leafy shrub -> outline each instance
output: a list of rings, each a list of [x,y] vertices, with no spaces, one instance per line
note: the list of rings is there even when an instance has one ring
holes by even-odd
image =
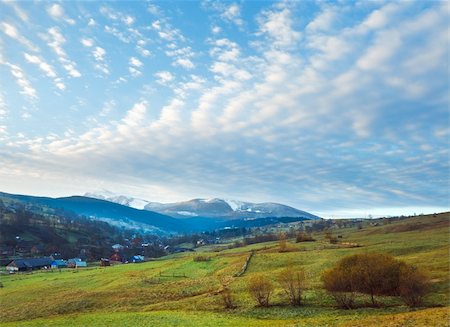
[[[248,289],[251,295],[256,301],[260,306],[269,306],[269,300],[274,288],[273,284],[270,279],[264,276],[259,275],[252,277],[249,281],[248,285]]]
[[[278,275],[278,281],[287,295],[289,299],[291,305],[296,305],[298,306],[302,304],[302,296],[304,288],[305,278],[305,274],[303,270],[296,270],[292,267],[289,267],[284,270]]]

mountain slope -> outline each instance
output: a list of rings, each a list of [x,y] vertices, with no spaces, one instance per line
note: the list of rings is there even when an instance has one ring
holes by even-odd
[[[59,198],[39,197],[9,194],[0,192],[0,196],[43,205],[57,209],[61,209],[74,212],[77,214],[96,218],[107,222],[113,225],[120,225],[133,228],[142,229],[151,232],[184,232],[189,228],[183,221],[158,213],[146,210],[140,210],[108,201],[79,196],[75,196]]]

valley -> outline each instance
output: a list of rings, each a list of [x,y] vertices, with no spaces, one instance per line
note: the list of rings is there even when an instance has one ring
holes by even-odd
[[[449,309],[449,250],[448,231],[450,218],[449,213],[440,214],[399,219],[364,221],[361,226],[333,228],[333,233],[340,236],[338,243],[331,244],[324,232],[312,232],[315,242],[297,242],[291,238],[287,239],[287,251],[280,252],[280,241],[274,241],[229,248],[224,246],[208,245],[198,247],[195,252],[173,254],[150,262],[102,267],[93,265],[84,269],[37,272],[0,277],[3,286],[0,290],[1,308],[1,326],[77,326],[84,325],[107,326],[122,326],[128,324],[139,326],[157,325],[162,326],[381,326],[447,326]],[[324,289],[321,280],[322,272],[343,257],[350,254],[374,252],[386,253],[425,270],[431,277],[431,290],[421,307],[411,310],[395,297],[379,297],[380,307],[375,308],[364,305],[368,300],[364,294],[357,297],[358,308],[351,310],[339,309]],[[307,279],[303,305],[299,307],[290,306],[281,288],[276,282],[276,275],[287,266],[304,269]],[[275,287],[269,307],[258,307],[247,291],[250,278],[263,274],[274,281]],[[232,310],[224,308],[221,295],[222,282],[225,278],[228,282],[235,306]],[[240,277],[236,277],[251,251],[254,253],[246,270]],[[203,261],[194,260],[200,255],[209,259]]]

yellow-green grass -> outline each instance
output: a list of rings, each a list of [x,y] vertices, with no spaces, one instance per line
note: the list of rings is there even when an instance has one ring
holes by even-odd
[[[216,252],[201,253],[211,257],[210,261],[194,262],[195,253],[186,253],[174,255],[153,262],[74,270],[66,269],[61,272],[37,272],[0,277],[4,287],[0,289],[0,326],[7,326],[224,326],[447,326],[449,309],[449,214],[444,215],[413,218],[380,226],[340,229],[332,233],[342,235],[342,242],[360,243],[361,247],[350,248],[327,243],[322,233],[314,235],[318,242],[295,243],[290,239],[288,252],[280,253],[276,241]],[[363,307],[353,310],[337,309],[332,299],[322,288],[320,277],[323,270],[330,267],[338,260],[346,255],[366,252],[385,252],[428,271],[432,281],[432,292],[425,300],[425,306],[416,310],[409,309],[397,298],[378,298],[385,305],[380,308]],[[304,306],[297,308],[289,306],[282,290],[276,282],[276,274],[288,266],[302,268],[307,272],[308,280]],[[272,306],[268,308],[257,308],[247,292],[247,279],[256,274],[265,274],[273,280],[276,288],[271,300]],[[240,270],[250,250],[255,251],[246,273],[241,277],[233,277],[230,286],[238,308],[230,310],[222,309],[219,279],[224,276],[232,276]],[[359,295],[358,302],[361,306],[370,300]]]

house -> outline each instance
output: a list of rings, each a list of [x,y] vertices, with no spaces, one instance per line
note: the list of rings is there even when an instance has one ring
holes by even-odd
[[[110,266],[110,260],[106,258],[101,258],[100,265],[101,266]]]
[[[132,256],[128,261],[133,263],[137,263],[144,262],[144,256],[140,255],[134,255],[136,256]]]
[[[68,268],[72,268],[87,267],[87,263],[86,262],[81,260],[81,258],[72,258],[67,260],[67,266]]]
[[[118,252],[114,252],[116,253],[113,253],[109,259],[111,260],[109,261],[113,261],[118,263],[122,262],[122,257]]]
[[[20,271],[28,271],[40,269],[49,269],[51,266],[53,261],[51,258],[47,257],[43,257],[39,258],[34,258],[16,259],[12,261],[6,266],[6,270],[10,273],[14,273]]]
[[[66,268],[67,266],[67,262],[64,260],[59,259],[57,260],[53,260],[53,262],[51,264],[51,268],[53,269],[58,268],[56,269],[62,268]]]

